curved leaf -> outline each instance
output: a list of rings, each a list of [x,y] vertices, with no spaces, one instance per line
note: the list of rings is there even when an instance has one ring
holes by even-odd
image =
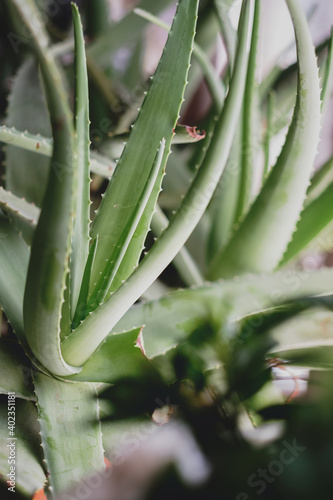
[[[288,5],[294,25],[296,38],[298,58],[298,90],[295,111],[283,150],[257,198],[231,239],[226,248],[219,252],[211,264],[208,275],[209,279],[217,279],[221,277],[227,277],[246,272],[269,272],[276,268],[283,255],[295,229],[297,221],[301,212],[314,163],[318,145],[321,119],[320,112],[320,92],[317,65],[313,46],[305,16],[297,0],[287,0]]]
[[[92,225],[91,238],[100,237],[92,272],[91,294],[95,294],[100,275],[107,264],[127,222],[137,204],[149,176],[160,141],[164,136],[166,144],[159,174],[149,201],[117,274],[112,290],[117,289],[124,279],[128,278],[137,264],[143,248],[163,176],[163,172],[170,150],[170,146],[183,97],[194,35],[197,9],[197,1],[182,0],[179,5],[167,43],[136,122],[133,127],[131,133]]]
[[[238,119],[245,82],[248,53],[248,42],[251,32],[252,20],[251,9],[253,5],[251,0],[245,0],[240,25],[240,37],[236,65],[230,90],[213,138],[204,161],[178,211],[170,222],[169,226],[157,241],[138,267],[119,289],[103,304],[84,320],[80,325],[63,343],[63,353],[72,364],[80,364],[86,361],[123,315],[142,294],[154,281],[171,261],[182,247],[198,223],[208,204],[223,171],[230,149]],[[193,15],[195,16],[194,3],[184,0],[178,6],[184,9],[183,16],[188,8],[194,9]],[[173,31],[168,35],[172,42]]]
[[[72,185],[73,169],[72,165],[73,135],[72,118],[58,67],[55,60],[48,50],[48,39],[35,4],[29,0],[22,2],[13,0],[13,6],[32,34],[32,44],[38,58],[44,82],[52,129],[54,145],[50,171],[43,206],[35,233],[32,246],[24,297],[24,327],[29,346],[39,361],[48,369],[58,374],[68,374],[74,371],[63,361],[60,350],[60,324],[70,249],[71,214],[73,210],[72,193]]]
[[[41,431],[42,446],[49,475],[48,480],[54,494],[62,493],[67,489],[77,484],[88,475],[105,470],[104,453],[99,418],[98,402],[96,397],[96,391],[93,384],[73,383],[60,381],[40,373],[34,373],[33,380],[35,386],[38,414]]]

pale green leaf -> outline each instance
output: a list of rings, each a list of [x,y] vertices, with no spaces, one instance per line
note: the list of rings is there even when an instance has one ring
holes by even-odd
[[[98,404],[94,384],[74,383],[61,381],[36,372],[33,377],[36,392],[38,413],[41,431],[42,445],[49,475],[49,482],[54,494],[62,493],[67,489],[74,486],[87,476],[104,470],[104,453],[99,418]]]
[[[89,109],[88,86],[88,82],[83,31],[78,9],[73,3],[72,10],[74,27],[75,47],[75,101],[74,124],[76,133],[74,143],[74,160],[77,173],[73,190],[75,198],[75,215],[73,224],[72,249],[70,260],[70,265],[71,309],[73,318],[76,310],[84,271],[89,252],[90,207],[90,177],[89,173],[90,165]]]
[[[276,268],[283,255],[296,227],[297,221],[302,210],[318,147],[321,117],[320,112],[320,94],[318,72],[314,49],[304,13],[296,0],[287,0],[288,5],[294,25],[297,45],[299,74],[297,99],[293,119],[282,152],[264,185],[260,193],[226,247],[215,256],[208,273],[210,279],[224,278],[247,272],[269,272]]]
[[[240,25],[240,38],[234,73],[230,90],[213,138],[203,164],[197,174],[180,208],[171,221],[168,227],[154,245],[150,251],[130,277],[110,298],[83,321],[80,325],[63,343],[63,352],[68,361],[74,364],[80,364],[86,361],[123,315],[131,306],[154,281],[180,250],[199,221],[207,206],[219,180],[225,166],[231,146],[238,119],[245,82],[248,53],[248,43],[251,32],[252,20],[251,9],[253,5],[251,1],[245,0]],[[183,0],[179,5],[179,9],[189,7],[187,0]]]

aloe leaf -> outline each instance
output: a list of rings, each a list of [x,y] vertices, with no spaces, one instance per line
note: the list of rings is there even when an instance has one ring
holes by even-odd
[[[3,124],[0,128],[0,141],[5,143],[11,145],[24,149],[28,151],[33,151],[39,154],[47,156],[51,156],[52,152],[53,142],[51,138],[41,136],[40,134],[33,134],[26,131],[24,132],[18,130],[14,127],[8,127]]]
[[[0,187],[0,207],[6,215],[11,223],[22,236],[28,245],[31,245],[33,235],[38,219],[40,211],[36,206],[28,202],[24,199],[18,197]]]
[[[44,137],[39,134],[31,134],[27,132],[21,132],[13,127],[11,128],[4,126],[0,126],[0,141],[29,151],[33,151],[37,154],[52,157],[53,141],[51,138]],[[92,150],[91,155],[91,162],[90,166],[91,172],[104,176],[106,178],[110,178],[115,168],[115,161],[104,156]],[[61,175],[61,169],[59,169],[59,175]]]
[[[263,174],[262,178],[265,179],[271,166],[270,161],[271,144],[271,140],[273,136],[273,122],[275,102],[275,93],[271,92],[268,96],[267,101],[267,111],[266,118],[267,122],[263,144],[264,154],[264,161]]]
[[[63,360],[60,351],[60,324],[70,249],[71,213],[73,209],[72,194],[72,184],[73,170],[71,154],[73,147],[73,135],[72,118],[56,61],[47,49],[49,42],[34,2],[13,0],[15,9],[30,31],[32,44],[38,58],[45,87],[53,135],[54,145],[50,171],[43,206],[33,240],[24,297],[24,327],[29,346],[39,361],[48,369],[59,375],[74,372]]]
[[[128,331],[114,334],[110,334],[83,366],[80,373],[70,376],[69,380],[88,382],[93,382],[116,383],[118,379],[134,376],[139,377],[141,373],[145,373],[150,367],[149,362],[141,350],[138,340],[143,327],[138,327]]]
[[[213,324],[217,321],[224,326],[224,330],[230,341],[235,330],[231,325],[241,318],[261,312],[265,315],[268,310],[279,308],[281,303],[305,295],[328,293],[332,291],[332,270],[324,269],[312,273],[289,271],[276,273],[272,275],[252,276],[245,276],[237,280],[232,280],[174,292],[160,299],[135,305],[130,309],[84,365],[81,372],[70,377],[71,380],[115,383],[117,379],[139,373],[141,369],[147,370],[146,359],[134,344],[138,339],[141,329],[140,342],[143,352],[148,359],[154,360],[158,356],[162,355],[185,341],[193,331],[208,323]],[[278,334],[279,349],[288,349],[303,341],[303,346],[308,336],[311,341],[317,334],[305,321],[297,330],[295,337],[290,336],[290,329]],[[317,324],[319,329],[321,323],[319,318]],[[137,328],[130,330],[134,324]]]
[[[196,263],[191,256],[187,249],[184,246],[174,258],[173,263],[177,270],[180,276],[183,280],[186,285],[190,286],[195,285],[199,285],[203,284],[204,280]],[[154,234],[158,237],[162,234],[169,224],[169,220],[168,219],[158,205],[157,205],[151,225],[152,230]]]
[[[216,255],[210,267],[208,274],[209,279],[216,279],[246,272],[269,272],[276,268],[283,255],[295,229],[297,221],[301,212],[314,163],[318,145],[321,119],[320,112],[320,94],[318,74],[315,55],[310,34],[307,25],[305,15],[296,0],[287,0],[288,5],[295,29],[298,56],[299,74],[297,99],[293,118],[283,150],[260,193],[226,247]]]
[[[93,223],[91,233],[92,239],[99,235],[99,242],[93,267],[91,293],[93,295],[101,273],[104,274],[104,269],[112,253],[120,238],[125,226],[137,204],[148,178],[160,141],[164,136],[166,144],[160,171],[150,199],[127,251],[117,275],[118,285],[131,274],[140,257],[160,187],[167,158],[169,154],[173,131],[177,121],[185,87],[194,35],[197,7],[197,1],[182,0],[179,5],[171,31],[163,54],[136,122],[133,127],[128,141],[109,184]],[[160,117],[156,122],[155,116]]]
[[[205,78],[213,99],[216,109],[220,111],[225,95],[225,89],[219,77],[206,54],[196,42],[193,43],[193,58],[195,58],[199,65]],[[166,31],[170,31],[170,26],[152,14],[140,8],[137,8],[132,11],[137,15],[153,23]]]
[[[77,184],[73,190],[75,194],[76,202],[76,206],[72,240],[72,249],[70,261],[71,311],[75,313],[80,292],[83,275],[89,252],[90,205],[90,177],[89,173],[90,163],[89,113],[88,82],[83,31],[78,8],[73,4],[72,9],[75,43],[75,102],[74,125],[76,134],[74,144],[74,156],[75,168],[77,172]]]
[[[205,159],[180,207],[167,228],[134,272],[116,292],[103,304],[81,323],[79,327],[63,342],[62,347],[65,358],[73,364],[80,364],[86,361],[122,316],[152,283],[172,260],[182,247],[198,223],[208,204],[222,173],[226,163],[237,124],[245,82],[248,51],[248,42],[251,32],[252,18],[251,14],[252,2],[245,0],[240,23],[240,37],[236,63],[230,90]],[[179,3],[179,8],[188,7],[187,1]],[[90,334],[94,330],[94,337]],[[76,348],[79,343],[80,349]]]
[[[34,402],[15,399],[15,430],[14,432],[16,440],[9,441],[8,416],[8,406],[7,401],[1,402],[0,407],[0,475],[7,479],[10,466],[8,462],[9,456],[9,443],[15,443],[15,492],[8,491],[6,498],[15,497],[21,494],[31,499],[36,491],[42,489],[46,481],[46,476],[42,464],[42,456],[40,446],[40,440],[37,416],[37,411]]]
[[[297,255],[312,241],[317,237],[320,233],[333,219],[333,206],[332,202],[333,190],[333,184],[330,184],[319,196],[306,206],[301,215],[301,218],[297,225],[296,232],[295,232],[279,265],[282,266]]]
[[[37,133],[42,130],[46,135],[50,134],[50,126],[49,119],[45,105],[37,64],[34,58],[30,58],[22,65],[16,78],[14,84],[9,100],[8,113],[6,121],[9,127],[20,127],[24,130],[26,129],[31,133]],[[29,153],[9,144],[6,149],[6,188],[18,196],[26,198],[29,201],[41,206],[45,192],[50,162],[49,158],[41,157],[37,153],[29,152]],[[43,147],[42,140],[36,140]],[[36,144],[35,150],[38,149]],[[27,132],[26,136],[30,136]]]
[[[0,213],[0,266],[1,270],[0,277],[0,303],[2,308],[5,312],[8,320],[12,327],[20,343],[29,357],[36,366],[43,370],[43,368],[33,354],[27,342],[24,326],[23,315],[23,308],[24,288],[27,274],[30,255],[30,251],[28,246],[9,221]]]
[[[240,178],[236,219],[237,222],[247,210],[251,199],[251,191],[254,172],[255,157],[254,119],[255,89],[256,91],[256,64],[259,36],[260,12],[260,0],[256,0],[255,5],[253,27],[248,67],[243,106],[242,135],[241,173]]]
[[[233,28],[230,22],[229,16],[229,12],[231,5],[231,1],[221,0],[214,0],[214,5],[219,23],[221,31],[226,48],[228,59],[229,71],[232,72],[236,54],[237,34]]]
[[[2,308],[5,312],[10,323],[20,339],[24,339],[23,310],[23,299],[24,289],[27,273],[30,254],[29,248],[23,239],[4,216],[0,214],[0,266],[1,270],[0,277],[0,303]]]
[[[224,247],[230,238],[236,219],[238,199],[240,190],[241,164],[241,159],[242,117],[240,117],[239,124],[237,128],[228,160],[220,181],[216,190],[210,206],[211,218],[210,232],[207,241],[206,258],[208,264],[219,250]]]
[[[322,100],[322,113],[325,114],[331,97],[332,92],[333,80],[333,29],[332,31],[330,41],[328,49],[328,53],[322,85],[322,94],[321,92]]]
[[[322,194],[329,186],[329,185],[333,183],[333,156],[330,158],[316,171],[311,179],[311,184],[307,192],[306,205],[310,204],[312,202]]]
[[[148,203],[161,170],[161,164],[164,156],[165,148],[165,139],[163,138],[157,151],[153,166],[143,190],[131,215],[121,234],[103,274],[98,281],[95,294],[91,296],[91,299],[87,306],[89,311],[95,309],[101,303],[105,301],[107,297],[115,279],[118,278],[117,273],[144,212]],[[98,250],[97,245],[94,260],[95,261]]]
[[[15,393],[16,397],[29,400],[34,400],[35,398],[30,376],[31,365],[22,348],[15,342],[0,337],[0,394],[6,394],[11,391]]]
[[[91,279],[91,271],[93,263],[95,258],[97,245],[98,245],[98,236],[91,244],[83,275],[82,280],[81,287],[76,310],[74,316],[72,323],[72,329],[75,329],[84,318],[86,316],[88,308],[87,309],[87,304],[89,293],[89,287]]]
[[[99,422],[98,400],[93,398],[96,394],[94,384],[74,383],[61,381],[36,372],[33,377],[37,401],[38,414],[41,431],[42,446],[49,475],[48,479],[53,493],[58,494],[75,485],[88,475],[104,470],[104,452],[102,444],[102,437]]]
[[[216,43],[219,32],[218,24],[212,8],[207,8],[206,9],[202,9],[198,18],[198,24],[197,24],[195,41],[205,55],[207,62],[212,61],[216,52]],[[185,101],[183,111],[185,113],[189,110],[194,97],[199,88],[202,83],[203,74],[203,70],[198,61],[193,56],[191,63],[191,67],[189,73],[189,82],[186,88],[185,95]],[[216,75],[214,77],[216,80]]]
[[[225,326],[224,332],[231,339],[236,331],[232,325],[244,317],[279,307],[283,302],[307,295],[328,294],[332,293],[333,287],[332,282],[333,270],[329,268],[313,272],[279,271],[272,275],[247,275],[237,279],[224,281],[194,288],[176,291],[158,300],[134,305],[123,317],[113,329],[113,333],[119,333],[130,329],[134,326],[145,325],[142,332],[145,355],[149,358],[154,357],[171,349],[186,339],[194,330],[207,323],[215,324],[216,320]]]

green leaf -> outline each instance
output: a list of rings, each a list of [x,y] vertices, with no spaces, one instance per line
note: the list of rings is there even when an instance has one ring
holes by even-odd
[[[23,239],[4,216],[0,213],[0,266],[1,270],[0,277],[0,303],[2,308],[5,312],[11,325],[21,341],[25,340],[23,320],[23,301],[24,289],[27,273],[30,254],[29,248]]]
[[[333,182],[333,156],[327,160],[327,162],[318,169],[314,174],[311,180],[311,184],[308,189],[306,201],[306,206],[319,197]]]
[[[161,171],[161,165],[165,149],[165,140],[163,138],[157,151],[153,166],[143,190],[131,215],[121,234],[117,244],[104,271],[99,280],[96,287],[96,292],[91,297],[90,301],[87,306],[89,312],[94,309],[107,298],[114,281],[117,277],[117,273],[132,239],[143,214],[149,201],[157,179]],[[92,266],[93,267],[98,249],[97,245]]]
[[[295,29],[298,57],[299,76],[298,81],[298,90],[295,111],[283,150],[260,193],[226,247],[215,256],[207,275],[211,279],[225,278],[247,272],[269,272],[276,268],[283,255],[295,229],[297,221],[301,212],[314,163],[319,140],[320,124],[320,94],[318,72],[314,50],[304,14],[301,8],[295,0],[287,0],[289,8]]]
[[[88,382],[93,382],[116,383],[120,378],[135,377],[139,377],[141,373],[146,373],[151,367],[149,362],[141,350],[138,340],[142,330],[142,326],[128,331],[109,335],[82,367],[81,372],[70,377],[69,380]]]
[[[87,476],[104,470],[104,452],[102,444],[102,437],[99,422],[98,400],[93,398],[96,394],[94,384],[74,383],[61,381],[39,373],[34,373],[33,379],[36,391],[38,414],[41,431],[42,445],[49,475],[49,483],[55,495],[61,493],[67,489],[74,486]]]
[[[6,394],[10,391],[15,392],[16,397],[31,400],[35,399],[33,388],[31,381],[31,364],[21,347],[15,342],[0,337],[0,394]]]
[[[229,16],[229,12],[231,5],[231,1],[221,0],[214,0],[214,5],[219,23],[224,42],[226,47],[228,58],[229,71],[233,72],[232,71],[235,60],[237,40],[237,34],[231,24]]]
[[[29,203],[24,199],[18,197],[0,187],[0,206],[13,226],[22,236],[28,245],[31,245],[33,235],[38,219],[40,211],[34,204]]]
[[[196,263],[186,248],[187,247],[183,247],[175,257],[173,263],[176,268],[178,273],[182,279],[184,283],[188,286],[196,285],[200,285],[204,283],[204,279]],[[156,205],[154,216],[152,220],[151,227],[154,234],[158,237],[162,234],[169,224],[169,219],[165,216],[163,211]]]
[[[254,174],[255,160],[255,144],[254,121],[254,107],[256,103],[255,95],[256,85],[256,63],[259,37],[260,15],[260,0],[256,0],[255,5],[253,26],[247,76],[244,96],[243,109],[242,132],[241,161],[241,171],[239,187],[237,211],[235,221],[239,220],[247,210],[249,206],[251,198],[251,191]]]
[[[9,100],[8,113],[6,122],[9,127],[16,127],[30,131],[26,135],[43,131],[46,135],[50,135],[50,124],[42,88],[37,64],[34,58],[29,58],[21,67],[15,80],[13,88]],[[37,149],[37,144],[43,147],[43,140],[37,139],[34,149],[32,147],[30,153],[9,144],[6,149],[6,189],[12,192],[19,197],[23,197],[41,207],[45,192],[50,163],[49,159],[32,152]]]
[[[245,1],[241,23],[239,46],[233,79],[230,90],[213,138],[203,164],[197,174],[180,208],[171,221],[168,227],[138,267],[119,289],[103,304],[84,320],[80,325],[62,344],[64,356],[74,364],[80,364],[86,361],[123,315],[142,294],[154,281],[180,250],[199,221],[207,206],[223,171],[231,146],[240,110],[246,75],[248,38],[251,32],[252,19],[251,12],[252,1]],[[183,0],[179,5],[178,13],[182,14],[178,19],[182,20],[184,13],[187,20],[186,27],[189,23],[188,9],[195,10],[191,14],[196,15],[194,3],[187,0]],[[171,30],[171,42],[176,39],[175,34]],[[184,31],[181,23],[182,37],[184,37]],[[90,332],[95,332],[93,337]]]
[[[37,418],[37,410],[34,402],[15,399],[15,441],[8,440],[9,436],[8,421],[8,406],[7,401],[1,402],[0,407],[0,475],[7,479],[10,466],[8,462],[9,456],[9,443],[15,443],[15,494],[7,490],[7,494],[6,498],[15,497],[20,493],[30,498],[38,490],[43,488],[46,481],[46,478],[42,463],[42,452],[41,454],[39,428]]]
[[[225,89],[218,75],[206,54],[196,42],[193,43],[193,58],[195,58],[198,63],[205,78],[215,106],[217,110],[220,110],[225,96]],[[157,25],[166,31],[170,31],[170,26],[162,21],[151,13],[139,8],[132,10],[135,14]]]
[[[71,214],[73,210],[72,191],[73,168],[71,154],[73,147],[73,135],[72,118],[58,65],[48,49],[49,42],[35,4],[29,0],[22,2],[13,0],[13,4],[18,14],[31,33],[31,42],[39,62],[44,83],[51,122],[54,144],[51,166],[43,206],[33,240],[24,297],[24,328],[29,345],[38,360],[48,369],[60,375],[74,372],[63,360],[60,351],[60,324],[70,249]]]
[[[209,209],[210,210],[211,224],[210,231],[207,243],[206,256],[207,263],[209,263],[219,250],[224,247],[230,238],[236,220],[237,206],[240,189],[240,181],[241,171],[240,167],[241,163],[241,159],[242,117],[240,117],[239,122],[226,166],[216,190]]]
[[[283,266],[291,259],[295,257],[312,241],[319,235],[324,228],[328,226],[333,219],[333,205],[332,201],[333,191],[333,184],[330,184],[319,196],[306,206],[301,215],[301,218],[297,225],[296,231],[293,236],[281,261],[279,266]]]
[[[325,67],[325,71],[322,83],[322,111],[324,115],[326,111],[331,97],[333,82],[333,31],[332,29],[330,41],[328,49],[328,55]]]
[[[72,329],[74,330],[85,317],[88,309],[87,304],[89,293],[89,287],[91,279],[91,271],[93,263],[95,258],[97,245],[98,245],[98,237],[92,241],[89,252],[84,271],[82,281],[81,287],[76,310],[74,316],[72,323]]]
[[[160,141],[164,137],[166,142],[164,154],[161,164],[162,168],[159,174],[149,201],[117,274],[117,280],[112,288],[114,291],[132,272],[140,257],[162,180],[163,172],[169,153],[174,129],[177,121],[185,87],[194,35],[197,7],[197,1],[182,0],[179,5],[172,28],[161,59],[140,112],[107,190],[92,226],[91,238],[100,237],[92,272],[91,295],[95,295],[101,271],[103,274],[114,249],[117,245],[123,231],[137,204],[149,176]]]
[[[81,21],[78,9],[73,3],[72,10],[74,27],[75,47],[75,107],[74,124],[76,134],[74,144],[74,161],[76,164],[74,168],[77,172],[76,181],[72,191],[75,193],[75,214],[72,241],[72,249],[70,261],[71,310],[73,317],[76,310],[80,292],[83,275],[89,251],[90,207],[90,177],[89,173],[90,165],[89,111],[88,84],[84,40]]]
[[[280,271],[272,275],[247,275],[237,279],[224,281],[203,286],[174,292],[158,300],[135,305],[128,311],[113,329],[115,333],[130,329],[134,325],[146,325],[142,331],[145,353],[149,359],[168,351],[186,339],[196,329],[207,323],[222,326],[222,330],[228,339],[232,339],[236,333],[235,324],[242,318],[279,307],[282,303],[302,296],[324,294],[330,294],[332,290],[333,269],[329,268],[313,272]]]
[[[35,135],[27,132],[21,132],[13,128],[9,128],[5,126],[0,126],[0,141],[29,151],[33,151],[41,155],[52,157],[53,141],[51,138],[44,137],[39,134]],[[115,161],[104,156],[94,151],[91,151],[91,162],[90,166],[91,172],[104,176],[106,178],[110,178],[115,168]],[[58,169],[60,175],[62,171]],[[50,164],[47,161],[47,166]]]

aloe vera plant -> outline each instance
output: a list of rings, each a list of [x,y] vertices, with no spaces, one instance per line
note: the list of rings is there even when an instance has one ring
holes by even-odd
[[[297,0],[286,0],[295,32],[297,55],[297,90],[292,120],[279,159],[263,177],[257,165],[255,123],[264,123],[268,106],[272,115],[275,102],[257,88],[256,75],[261,0],[243,0],[237,30],[230,24],[230,1],[207,2],[200,6],[198,0],[180,0],[170,28],[155,17],[161,10],[159,3],[146,0],[111,28],[103,26],[98,37],[86,45],[78,6],[72,5],[73,41],[53,44],[35,0],[7,0],[8,14],[15,26],[25,24],[29,53],[20,66],[10,97],[6,120],[0,127],[0,141],[5,143],[6,179],[0,190],[0,303],[12,332],[0,339],[1,395],[16,394],[16,415],[24,411],[27,422],[18,417],[14,433],[6,436],[7,399],[1,401],[1,432],[6,438],[15,437],[19,457],[13,488],[27,499],[40,492],[52,499],[78,487],[93,474],[107,475],[104,462],[112,443],[100,414],[108,410],[99,407],[98,394],[107,386],[124,378],[157,377],[160,369],[170,365],[170,356],[208,322],[218,332],[217,347],[202,364],[202,373],[218,371],[224,364],[230,390],[242,394],[242,388],[237,385],[244,375],[237,363],[242,349],[225,347],[242,335],[254,316],[264,323],[267,309],[279,312],[281,303],[306,295],[331,294],[332,270],[298,271],[289,264],[333,221],[330,203],[332,161],[313,175],[321,122],[321,100],[328,101],[332,82],[332,43],[323,64],[323,95],[315,55],[305,15]],[[124,98],[131,68],[138,79],[142,76],[132,60],[122,75],[108,57],[128,43],[141,40],[146,22],[154,22],[168,30],[168,38],[147,90],[143,92],[134,121],[131,103],[127,103],[120,115],[109,109],[112,128],[97,151],[91,148],[89,99],[94,96],[92,81],[103,90],[94,103]],[[315,368],[328,362],[321,356],[325,340],[320,336],[308,343],[300,332],[293,344],[282,334],[279,347],[263,344],[262,354],[282,355],[296,363],[306,354]],[[181,124],[193,92],[191,76],[198,81],[198,73],[205,79],[213,101],[205,132],[198,126]],[[222,34],[228,53],[228,64],[222,78],[204,53],[213,45],[206,26],[207,18]],[[147,302],[145,297],[170,291],[159,275],[171,264],[177,271],[177,283],[185,288]],[[102,177],[108,181],[95,213],[91,210],[90,175],[98,183]],[[0,446],[0,475],[6,479],[8,471],[6,442]],[[102,25],[104,2],[98,2],[94,27]],[[267,154],[274,133],[268,130],[260,146]],[[74,57],[69,69],[64,55],[69,51]],[[198,240],[207,258],[198,258]],[[230,167],[236,160],[238,169],[230,178]],[[260,178],[260,187],[253,193],[253,180]],[[33,97],[29,101],[23,91],[27,85]],[[129,121],[129,131],[121,129]],[[150,237],[151,227],[157,239]]]

